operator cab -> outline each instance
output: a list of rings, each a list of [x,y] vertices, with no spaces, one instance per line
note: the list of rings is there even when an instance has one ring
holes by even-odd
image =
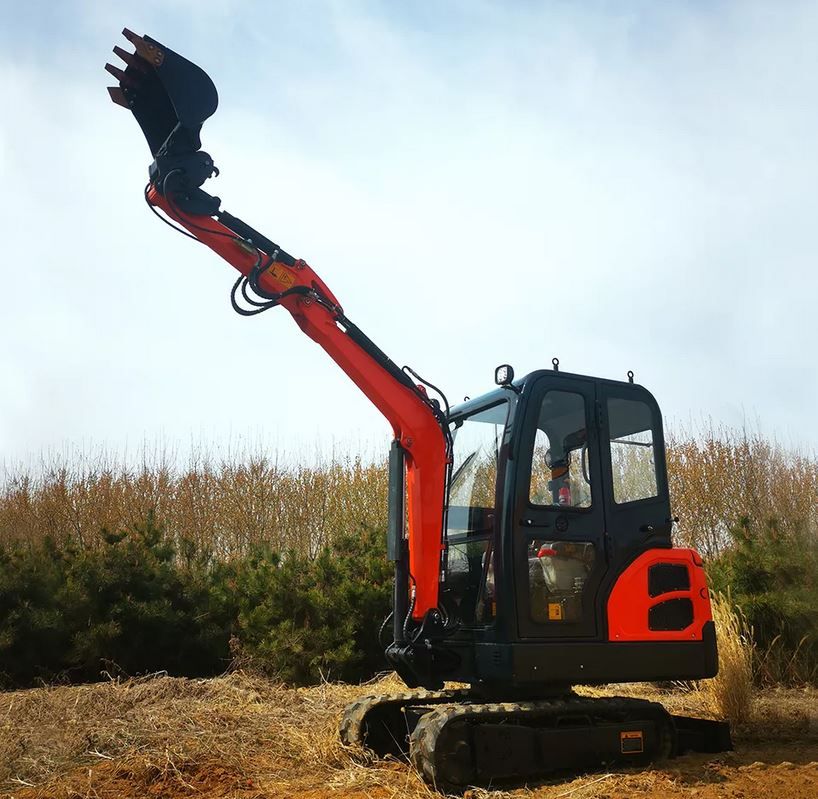
[[[446,527],[446,550],[440,596],[443,609],[461,623],[449,646],[462,651],[458,679],[473,682],[511,678],[519,682],[659,679],[660,673],[700,675],[714,668],[715,639],[705,628],[710,609],[699,606],[697,565],[688,563],[690,550],[673,550],[661,412],[649,391],[636,384],[542,369],[452,409],[449,419],[454,449]],[[632,651],[616,653],[617,642],[627,641]],[[659,652],[654,644],[674,642]],[[559,641],[559,658],[549,654]]]

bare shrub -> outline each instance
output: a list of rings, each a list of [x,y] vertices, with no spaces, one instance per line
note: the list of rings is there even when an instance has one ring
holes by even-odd
[[[759,684],[766,686],[784,685],[803,686],[818,684],[818,664],[810,654],[808,646],[811,642],[810,636],[806,635],[802,637],[794,648],[787,645],[782,636],[778,634],[769,644],[762,648],[756,647],[754,661],[754,673]]]
[[[792,528],[809,529],[813,536],[818,535],[818,460],[812,455],[790,450],[757,432],[710,426],[697,431],[679,430],[668,435],[667,446],[668,477],[672,504],[680,519],[678,541],[696,548],[707,557],[713,557],[732,544],[731,533],[745,519],[761,525],[774,516],[780,522],[784,535]]]
[[[752,633],[741,611],[732,604],[730,597],[719,593],[713,593],[710,598],[718,643],[719,661],[719,672],[715,678],[699,681],[696,687],[703,695],[711,711],[738,724],[745,721],[750,717],[753,692],[753,661],[754,649]]]
[[[267,454],[256,450],[232,452],[220,458],[199,450],[183,466],[159,447],[152,452],[145,452],[137,467],[102,452],[63,456],[43,463],[36,469],[10,469],[0,488],[0,546],[52,539],[59,547],[74,546],[82,550],[99,546],[99,531],[130,528],[152,514],[181,555],[206,554],[223,561],[246,553],[261,543],[279,551],[291,551],[312,556],[341,533],[386,527],[386,459],[369,462],[343,453],[308,464],[285,464],[278,453]]]

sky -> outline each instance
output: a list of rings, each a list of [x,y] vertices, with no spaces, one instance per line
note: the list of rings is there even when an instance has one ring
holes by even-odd
[[[205,68],[219,89],[220,105],[201,135],[222,174],[204,187],[233,212],[316,269],[344,306],[346,314],[400,364],[407,363],[456,400],[492,389],[494,366],[508,361],[520,376],[560,359],[562,370],[624,380],[629,368],[657,397],[670,427],[755,426],[789,446],[818,450],[818,361],[816,188],[818,184],[818,5],[798,2],[414,2],[193,2],[189,0],[1,2],[4,23],[0,35],[0,464],[99,447],[126,454],[160,441],[183,455],[198,444],[219,449],[259,441],[285,457],[311,458],[329,449],[386,451],[391,429],[377,411],[282,309],[245,320],[232,312],[228,299],[235,272],[216,256],[158,223],[141,197],[151,156],[132,115],[108,101],[104,68],[123,26],[153,37]]]

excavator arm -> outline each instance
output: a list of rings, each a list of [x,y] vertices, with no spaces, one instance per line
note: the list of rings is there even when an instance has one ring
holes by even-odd
[[[390,422],[394,435],[393,451],[398,451],[405,469],[406,539],[391,544],[393,560],[401,560],[408,548],[408,560],[395,572],[404,574],[403,585],[396,586],[396,641],[411,627],[419,630],[442,617],[438,610],[438,586],[443,544],[442,528],[446,501],[446,489],[451,457],[446,417],[438,401],[429,397],[423,385],[417,383],[346,317],[340,303],[316,272],[303,260],[295,258],[234,215],[220,209],[221,201],[200,188],[209,177],[219,173],[209,155],[202,151],[199,135],[202,124],[216,109],[218,101],[214,84],[203,70],[148,36],[139,36],[125,29],[123,33],[136,48],[133,54],[115,46],[114,51],[126,64],[125,70],[108,64],[106,68],[119,82],[108,90],[113,101],[133,112],[147,140],[153,157],[145,200],[164,221],[212,249],[240,273],[230,296],[235,310],[244,315],[254,315],[277,306],[287,309],[303,332],[320,345]],[[403,515],[392,512],[392,528],[402,540]],[[403,480],[398,480],[399,497],[393,497],[402,508]]]

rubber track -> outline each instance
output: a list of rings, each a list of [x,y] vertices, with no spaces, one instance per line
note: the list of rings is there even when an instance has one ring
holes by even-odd
[[[422,690],[384,695],[371,695],[365,696],[355,701],[346,707],[342,716],[340,724],[340,738],[345,745],[366,747],[364,736],[366,717],[374,710],[389,704],[399,705],[424,704],[432,705],[449,702],[458,702],[467,700],[470,695],[469,689],[453,689],[440,691],[430,691]]]
[[[422,716],[410,738],[410,757],[412,765],[420,772],[426,782],[440,790],[462,790],[464,785],[446,780],[435,757],[437,743],[443,730],[451,723],[466,720],[491,722],[530,719],[539,721],[551,714],[562,715],[575,711],[594,711],[598,714],[610,713],[616,715],[629,710],[645,709],[671,719],[666,709],[660,704],[646,700],[619,697],[603,698],[578,698],[480,704],[450,705],[434,709]],[[662,745],[662,756],[669,756],[672,748],[672,733],[669,728]]]

